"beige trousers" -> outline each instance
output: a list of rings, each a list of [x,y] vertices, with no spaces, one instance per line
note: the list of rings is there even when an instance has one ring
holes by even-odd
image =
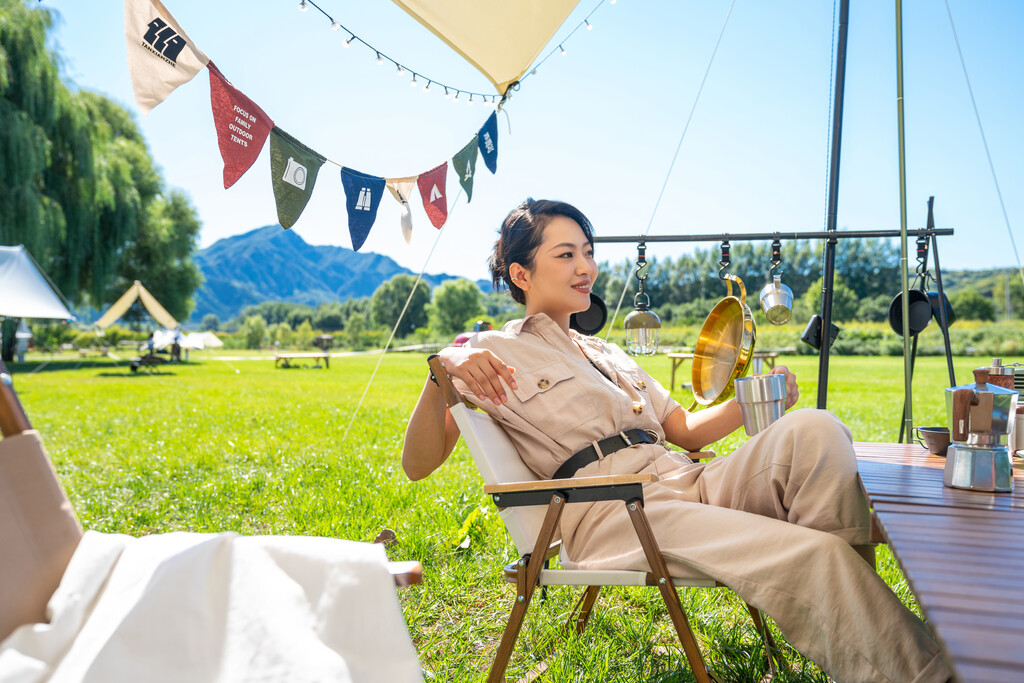
[[[695,465],[680,454],[650,446],[619,451],[579,471],[578,476],[643,471],[657,472],[662,480],[645,487],[645,510],[673,575],[705,574],[728,586],[750,604],[771,616],[790,643],[839,682],[904,683],[946,682],[952,673],[926,626],[906,608],[853,547],[869,543],[869,511],[857,479],[857,469],[850,431],[829,412],[801,409],[787,415],[727,457]],[[621,502],[567,505],[561,526],[567,552],[580,568],[649,569],[628,516]]]

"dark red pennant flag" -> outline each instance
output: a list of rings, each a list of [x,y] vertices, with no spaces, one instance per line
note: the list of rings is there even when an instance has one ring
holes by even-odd
[[[420,192],[426,214],[435,228],[440,229],[446,221],[448,213],[446,191],[446,178],[448,166],[448,161],[420,175],[416,181]]]
[[[220,150],[224,163],[223,177],[225,190],[233,185],[253,164],[259,155],[268,135],[274,124],[261,108],[231,84],[211,61],[208,65],[210,77],[211,106]]]

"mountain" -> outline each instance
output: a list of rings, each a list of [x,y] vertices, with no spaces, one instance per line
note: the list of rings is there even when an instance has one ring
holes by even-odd
[[[385,281],[398,274],[417,274],[400,266],[389,257],[373,253],[358,253],[343,247],[310,245],[294,232],[285,230],[279,225],[268,225],[244,234],[222,239],[197,254],[195,261],[205,280],[195,295],[196,306],[189,320],[195,324],[211,312],[224,321],[236,316],[244,307],[267,301],[286,301],[316,306],[322,303],[369,296]],[[432,288],[444,281],[459,277],[446,274],[432,275],[424,274],[424,281]],[[476,282],[485,291],[489,291],[489,283],[483,280]]]

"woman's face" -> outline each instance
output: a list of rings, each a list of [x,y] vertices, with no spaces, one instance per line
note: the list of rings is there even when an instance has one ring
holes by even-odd
[[[527,315],[539,312],[545,312],[554,319],[566,318],[573,313],[587,310],[591,306],[590,293],[598,272],[593,247],[588,241],[579,224],[571,218],[559,215],[552,218],[543,230],[542,240],[535,253],[533,268],[529,271],[516,263],[510,269],[512,276],[519,278],[516,283],[525,293]]]

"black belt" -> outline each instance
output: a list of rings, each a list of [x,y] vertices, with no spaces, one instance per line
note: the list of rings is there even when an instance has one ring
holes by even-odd
[[[637,444],[651,444],[659,442],[657,436],[654,432],[637,429],[629,429],[599,441],[598,445],[601,453],[605,456],[627,447]],[[570,478],[580,469],[599,459],[599,455],[592,444],[577,452],[562,464],[554,474],[552,479],[559,479]]]

